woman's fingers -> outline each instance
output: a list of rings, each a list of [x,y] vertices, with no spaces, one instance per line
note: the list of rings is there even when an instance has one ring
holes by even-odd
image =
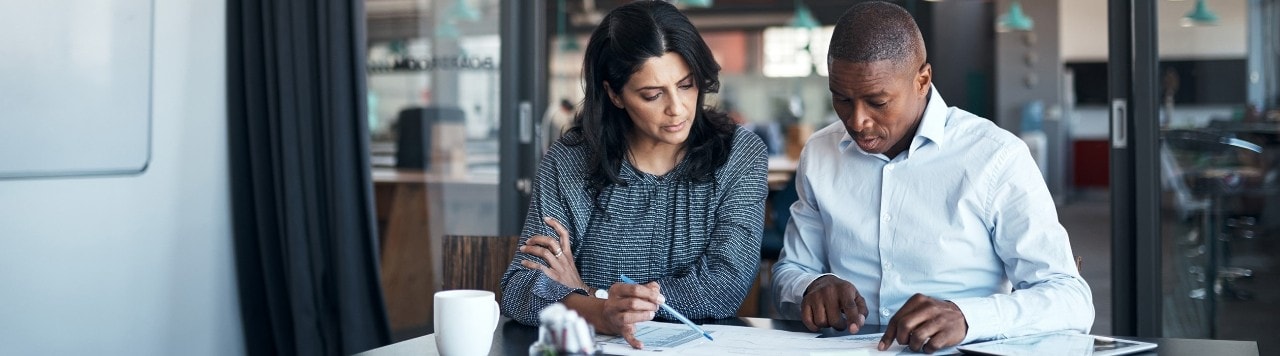
[[[540,235],[536,235],[531,237],[525,242],[525,247],[534,248],[541,248],[550,252],[553,256],[557,254],[563,253],[563,249],[558,241],[551,237]]]
[[[548,226],[550,226],[558,237],[559,248],[566,253],[572,253],[570,240],[570,236],[567,230],[557,219],[550,217],[545,217],[544,220]]]
[[[545,267],[544,266],[535,262],[531,260],[522,260],[520,263],[525,267],[532,270],[541,270]]]

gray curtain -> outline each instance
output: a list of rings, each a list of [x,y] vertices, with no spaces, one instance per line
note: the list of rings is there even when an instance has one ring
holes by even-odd
[[[389,332],[379,282],[376,232],[367,146],[363,0],[279,0],[273,1],[231,0],[227,1],[229,129],[236,263],[247,352],[252,355],[346,355],[389,344]]]

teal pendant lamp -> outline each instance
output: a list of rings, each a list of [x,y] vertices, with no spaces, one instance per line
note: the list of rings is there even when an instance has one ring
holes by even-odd
[[[467,0],[456,0],[450,12],[451,19],[471,22],[479,20],[481,16],[478,11],[471,7],[467,2]]]
[[[460,37],[461,32],[456,24],[461,21],[470,22],[478,21],[481,17],[478,11],[471,7],[466,0],[455,0],[453,4],[447,13],[448,17],[438,22],[435,28],[435,37],[443,39],[456,39]]]
[[[795,14],[789,24],[792,27],[811,29],[819,27],[819,23],[805,4],[802,1],[798,0],[795,2],[796,6]]]
[[[1007,13],[1000,15],[997,20],[996,28],[997,32],[1022,31],[1031,31],[1034,27],[1034,20],[1024,14],[1019,1],[1015,0],[1012,3]]]
[[[450,20],[442,21],[435,26],[435,37],[439,39],[448,39],[452,40],[460,37],[460,32],[454,21]]]
[[[1211,26],[1217,24],[1218,16],[1207,8],[1206,0],[1197,0],[1192,10],[1185,15],[1182,19],[1181,24],[1183,27],[1202,26]]]
[[[579,46],[575,38],[567,33],[567,23],[568,11],[566,7],[566,0],[558,0],[558,4],[559,12],[557,18],[557,36],[559,44],[559,50],[562,52],[575,52],[579,50]]]
[[[693,8],[710,8],[713,4],[713,0],[684,0],[679,2],[688,7]]]

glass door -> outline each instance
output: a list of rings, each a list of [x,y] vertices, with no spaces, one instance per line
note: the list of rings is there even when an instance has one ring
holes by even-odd
[[[529,199],[518,183],[530,175],[537,158],[527,154],[532,146],[533,112],[540,112],[538,83],[544,83],[540,48],[545,41],[541,18],[527,15],[546,5],[544,1],[506,0],[365,0],[367,27],[367,59],[368,111],[375,194],[381,243],[382,285],[394,338],[400,340],[432,332],[433,295],[436,290],[466,287],[476,288],[495,279],[490,272],[461,271],[469,278],[454,277],[448,270],[476,270],[458,253],[446,252],[446,237],[493,237],[517,235]]]
[[[1276,85],[1278,2],[1273,0],[1111,1],[1110,88],[1112,128],[1113,238],[1116,333],[1144,336],[1257,340],[1263,353],[1280,351],[1280,346],[1270,336],[1280,325],[1280,263],[1280,122]]]

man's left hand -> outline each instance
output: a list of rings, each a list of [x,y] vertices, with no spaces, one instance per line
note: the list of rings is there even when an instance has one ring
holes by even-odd
[[[956,345],[963,341],[967,333],[967,321],[961,310],[954,303],[933,298],[917,293],[908,300],[904,305],[889,321],[887,329],[878,346],[879,351],[885,351],[895,341],[915,352],[932,353],[942,349]]]

